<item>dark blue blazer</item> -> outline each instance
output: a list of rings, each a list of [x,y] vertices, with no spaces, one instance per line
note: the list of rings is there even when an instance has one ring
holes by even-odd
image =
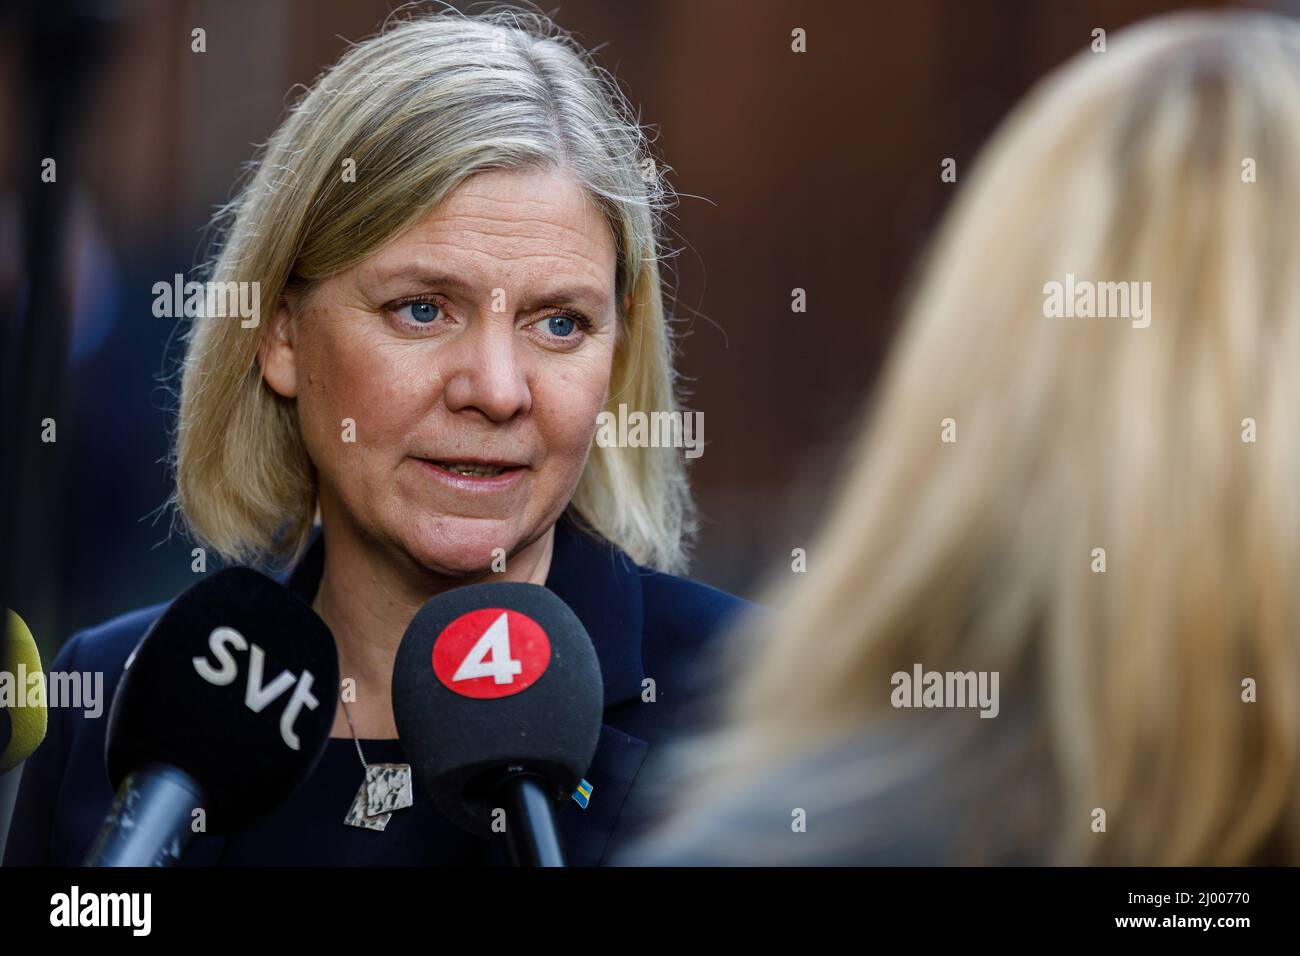
[[[548,586],[575,611],[591,636],[601,666],[605,709],[597,750],[585,778],[593,786],[588,807],[569,801],[556,814],[570,865],[600,865],[636,840],[659,811],[668,778],[650,753],[713,715],[710,675],[721,643],[711,640],[747,602],[705,585],[638,566],[620,550],[579,530],[567,517],[558,522]],[[505,865],[510,861],[503,838],[487,839],[462,832],[441,818],[421,790],[413,807],[397,811],[383,832],[343,825],[343,819],[363,777],[352,738],[331,738],[314,772],[290,799],[244,830],[229,835],[199,834],[186,852],[182,865]],[[113,799],[104,764],[107,705],[103,716],[92,720],[81,710],[51,709],[47,738],[25,767],[4,861],[6,865],[80,865]],[[166,605],[161,604],[131,612],[71,637],[48,670],[104,672],[105,700],[111,699],[129,654]],[[323,567],[323,539],[318,535],[285,583],[308,603],[314,598]],[[368,762],[404,762],[399,740],[361,740]],[[653,680],[653,702],[643,692],[647,677]]]

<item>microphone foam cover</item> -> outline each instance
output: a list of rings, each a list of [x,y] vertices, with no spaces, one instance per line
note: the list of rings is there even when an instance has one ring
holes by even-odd
[[[220,570],[181,593],[153,624],[130,657],[111,706],[107,736],[107,769],[113,787],[146,762],[160,762],[183,770],[197,781],[206,793],[207,830],[227,833],[276,808],[308,777],[326,747],[335,714],[339,678],[337,652],[330,630],[306,603],[269,577],[246,567]]]
[[[31,755],[43,741],[47,730],[47,717],[44,694],[40,695],[36,705],[30,705],[27,680],[19,681],[20,675],[43,674],[39,651],[25,622],[13,610],[7,610],[5,631],[0,649],[0,669],[3,673],[3,679],[12,683],[14,707],[4,706],[0,718],[0,773],[7,772]]]
[[[505,582],[459,587],[428,600],[411,621],[396,654],[392,686],[394,718],[402,745],[415,774],[444,815],[468,832],[491,836],[493,786],[507,767],[520,766],[544,777],[549,793],[557,803],[572,795],[594,756],[602,722],[603,694],[599,663],[589,636],[573,611],[548,589],[532,584]]]

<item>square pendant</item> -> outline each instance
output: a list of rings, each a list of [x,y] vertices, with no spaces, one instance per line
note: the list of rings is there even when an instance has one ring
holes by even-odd
[[[368,800],[365,812],[367,816],[374,816],[413,806],[412,772],[409,764],[370,764],[367,780],[368,790]]]
[[[391,817],[393,811],[413,806],[413,790],[411,769],[409,764],[370,764],[365,781],[361,784],[345,818],[345,824],[383,832]]]
[[[385,813],[375,816],[367,816],[366,812],[368,799],[366,782],[362,782],[344,820],[345,824],[362,828],[380,831],[384,830],[391,817],[391,813]]]

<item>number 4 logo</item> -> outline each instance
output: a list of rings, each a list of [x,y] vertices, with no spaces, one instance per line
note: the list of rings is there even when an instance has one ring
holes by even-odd
[[[512,683],[515,676],[520,674],[524,668],[522,662],[511,657],[509,629],[507,615],[503,611],[471,648],[458,667],[452,679],[456,682],[483,677],[492,677],[497,685]]]
[[[524,692],[544,675],[551,661],[550,641],[543,627],[529,616],[513,609],[499,608],[482,608],[462,614],[447,625],[435,640],[431,662],[438,681],[447,689],[459,695],[477,699],[496,699]]]

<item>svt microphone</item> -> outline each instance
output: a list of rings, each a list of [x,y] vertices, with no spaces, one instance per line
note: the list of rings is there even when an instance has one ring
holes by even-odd
[[[392,683],[393,713],[400,740],[417,777],[443,814],[463,829],[487,837],[498,831],[502,812],[512,857],[517,865],[564,866],[553,814],[557,805],[570,798],[594,756],[601,726],[603,701],[600,667],[591,640],[573,611],[547,588],[523,583],[489,583],[456,588],[428,601],[413,618],[398,649]]]
[[[273,579],[247,568],[229,568],[211,575],[182,593],[154,623],[130,657],[112,704],[107,732],[107,771],[118,796],[85,863],[90,866],[175,865],[196,829],[201,810],[205,832],[229,833],[277,807],[308,777],[325,749],[335,713],[338,679],[337,651],[329,629],[310,607]]]

